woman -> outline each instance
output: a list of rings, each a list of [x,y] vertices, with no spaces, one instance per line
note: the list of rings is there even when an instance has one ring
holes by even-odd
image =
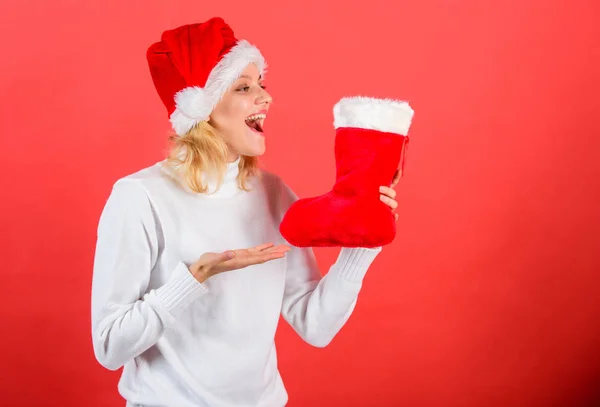
[[[307,343],[320,347],[328,344],[352,314],[365,272],[381,248],[342,248],[336,262],[322,279],[312,250],[288,246],[277,230],[282,217],[297,197],[276,175],[257,169],[257,157],[265,153],[264,124],[272,100],[262,84],[265,67],[264,59],[253,45],[235,38],[229,26],[220,18],[164,32],[161,40],[150,47],[147,55],[154,84],[168,111],[175,133],[169,158],[116,181],[99,221],[92,291],[93,346],[97,360],[108,369],[124,368],[118,388],[129,406],[284,406],[288,397],[278,371],[274,337],[280,314]],[[395,210],[393,189],[382,186],[382,200]]]

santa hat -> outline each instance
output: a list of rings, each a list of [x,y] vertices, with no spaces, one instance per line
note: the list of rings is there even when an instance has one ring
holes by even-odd
[[[254,63],[263,77],[266,70],[266,62],[259,49],[247,41],[236,39],[232,30],[221,17],[215,17],[205,22],[186,25],[163,32],[160,41],[151,45],[146,53],[152,79],[158,93],[167,110],[174,131],[180,136],[185,134],[196,124],[207,119],[215,106],[223,95],[249,64]]]

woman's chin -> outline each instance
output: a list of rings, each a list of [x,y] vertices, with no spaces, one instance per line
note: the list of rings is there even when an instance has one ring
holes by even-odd
[[[260,156],[264,154],[266,149],[264,142],[262,145],[258,145],[252,146],[252,148],[250,150],[250,154],[247,155],[252,156]]]
[[[249,137],[247,145],[248,154],[245,155],[254,156],[262,155],[265,151],[266,146],[265,145],[265,138],[263,133],[250,129],[249,130]]]
[[[265,153],[266,147],[264,140],[250,139],[242,146],[236,149],[239,154],[250,157],[259,156],[263,155]]]

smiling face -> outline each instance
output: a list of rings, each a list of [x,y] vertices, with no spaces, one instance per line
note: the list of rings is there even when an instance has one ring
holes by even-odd
[[[271,96],[265,91],[258,69],[255,64],[250,64],[245,69],[239,79],[234,82],[215,107],[210,116],[209,123],[217,130],[219,135],[224,139],[228,147],[229,153],[228,161],[233,162],[239,155],[252,156],[261,156],[265,151],[265,139],[263,131],[265,119],[272,100]]]

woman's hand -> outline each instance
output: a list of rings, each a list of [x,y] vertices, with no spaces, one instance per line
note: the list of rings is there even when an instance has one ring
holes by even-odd
[[[279,245],[275,246],[272,242],[246,249],[230,250],[219,253],[209,252],[205,253],[193,264],[188,268],[193,275],[201,284],[210,277],[216,274],[227,271],[244,268],[251,265],[264,263],[268,261],[284,257],[286,252],[290,250],[290,247],[286,245]]]
[[[393,189],[399,181],[402,175],[401,171],[397,170],[395,174],[392,182],[390,186],[380,186],[379,190],[381,194],[379,199],[391,208],[393,213],[397,208],[398,204],[395,199],[396,195],[396,191]],[[397,222],[398,218],[398,213],[394,213],[394,218]]]

